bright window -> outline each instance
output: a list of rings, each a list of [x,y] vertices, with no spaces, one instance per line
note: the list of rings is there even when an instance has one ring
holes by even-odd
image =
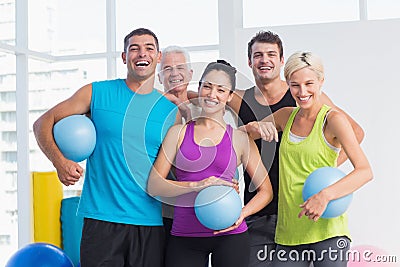
[[[377,19],[385,19],[396,18],[400,18],[400,2],[397,0],[368,0],[367,4],[368,8],[368,19],[372,20]]]
[[[0,196],[0,218],[1,222],[0,233],[0,266],[5,266],[6,261],[17,248],[17,236],[18,227],[17,220],[17,180],[16,153],[17,149],[16,130],[16,109],[15,96],[16,88],[15,69],[16,59],[14,55],[0,52],[0,64],[2,67],[0,73],[0,175],[1,179]]]
[[[151,30],[158,36],[161,48],[170,45],[191,46],[208,45],[218,44],[218,1],[212,0],[170,0],[166,1],[154,0],[148,0],[145,2],[126,0],[117,0],[117,27],[116,42],[117,50],[123,51],[123,39],[128,33],[137,28],[143,27]]]
[[[42,1],[29,1],[29,25],[29,49],[55,55],[83,54],[101,52],[105,52],[106,48],[106,0],[87,0],[83,1],[77,0],[70,0],[66,1],[60,0],[52,0]]]
[[[14,0],[4,0],[0,1],[0,31],[1,35],[0,42],[3,43],[11,45],[15,45],[15,4]]]
[[[253,0],[251,1],[243,1],[243,24],[245,28],[256,27],[263,27],[285,25],[317,23],[344,21],[351,21],[359,19],[358,0],[337,0],[333,1],[329,0],[304,0],[300,1],[296,0],[283,0],[279,1],[269,0]]]

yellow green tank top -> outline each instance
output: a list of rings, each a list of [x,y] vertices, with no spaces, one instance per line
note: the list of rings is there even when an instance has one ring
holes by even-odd
[[[319,112],[313,127],[310,133],[305,139],[298,143],[291,142],[289,138],[289,133],[295,117],[299,110],[299,107],[295,108],[291,114],[282,135],[280,150],[279,165],[279,184],[278,207],[278,218],[275,239],[277,244],[290,246],[302,244],[306,244],[318,242],[332,237],[341,236],[350,236],[348,228],[347,214],[334,218],[327,219],[321,218],[316,222],[312,221],[305,216],[298,218],[298,215],[301,210],[299,205],[303,203],[302,194],[302,190],[305,180],[311,172],[321,167],[329,166],[336,167],[338,154],[329,147],[324,140],[323,129],[324,119],[330,107],[323,105]]]

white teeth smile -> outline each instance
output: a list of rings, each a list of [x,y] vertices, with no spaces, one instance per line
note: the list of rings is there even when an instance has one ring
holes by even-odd
[[[306,97],[299,97],[300,101],[305,101],[310,100],[308,99],[312,96],[308,96]]]
[[[178,79],[180,80],[173,80],[169,82],[171,83],[179,83],[183,81],[184,80]]]
[[[271,67],[264,66],[259,68],[261,69],[259,70],[271,70],[272,68]]]
[[[149,62],[147,61],[139,61],[138,63],[137,61],[135,65],[139,67],[148,66],[149,64]]]
[[[208,105],[217,105],[218,103],[218,102],[210,100],[206,100],[205,98],[204,102]]]

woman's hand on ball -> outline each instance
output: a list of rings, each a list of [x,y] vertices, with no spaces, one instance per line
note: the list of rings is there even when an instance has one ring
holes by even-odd
[[[329,200],[325,193],[324,195],[324,190],[323,190],[318,193],[312,196],[302,204],[300,206],[302,209],[299,214],[298,216],[300,219],[303,215],[308,217],[310,219],[316,221],[319,219],[325,210],[329,202]]]
[[[229,182],[222,179],[214,176],[210,176],[210,177],[204,179],[198,182],[195,182],[195,186],[196,191],[199,191],[207,187],[212,186],[220,185],[233,187],[235,190],[239,190],[235,188],[239,186],[234,182]]]
[[[236,222],[231,226],[225,229],[220,230],[216,231],[214,231],[214,235],[215,235],[231,231],[239,227],[242,223],[245,218],[245,216],[242,211],[240,215],[240,216]]]
[[[239,195],[240,194],[239,185],[239,181],[236,179],[234,178],[232,179],[233,187],[236,191]]]

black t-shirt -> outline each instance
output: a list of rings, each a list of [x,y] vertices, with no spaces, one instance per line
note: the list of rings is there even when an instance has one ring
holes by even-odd
[[[268,106],[262,105],[254,97],[255,87],[253,87],[245,91],[239,111],[239,127],[253,121],[259,121],[283,107],[295,107],[296,103],[288,90],[280,101],[273,105]],[[278,206],[278,190],[279,166],[278,162],[279,156],[279,149],[282,132],[279,132],[279,142],[267,142],[261,139],[255,140],[255,142],[261,155],[262,160],[265,166],[268,171],[272,186],[274,196],[272,201],[264,208],[254,215],[262,216],[265,215],[277,214]],[[251,186],[251,178],[245,170],[244,175],[245,188],[244,195],[244,203],[247,204],[256,193],[254,186]]]

